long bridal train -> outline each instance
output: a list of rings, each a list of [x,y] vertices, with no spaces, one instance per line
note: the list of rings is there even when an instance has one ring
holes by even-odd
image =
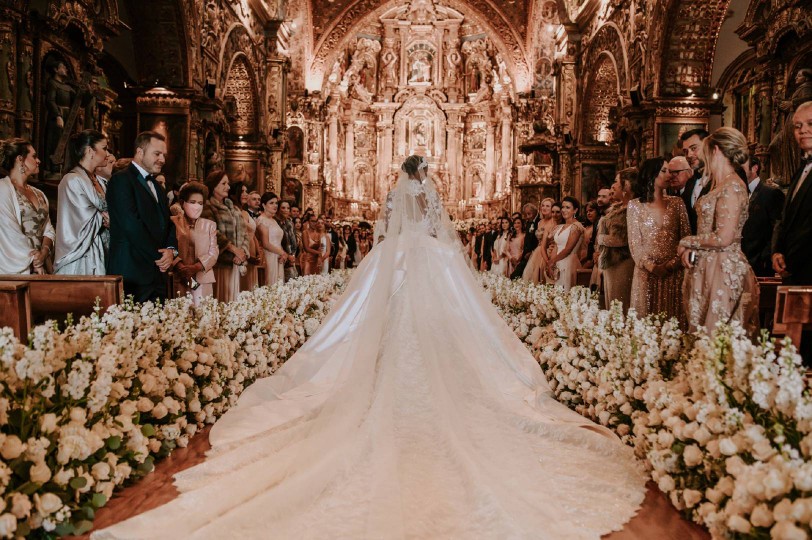
[[[644,496],[645,477],[632,455],[609,431],[592,423],[555,401],[537,363],[500,317],[468,269],[431,183],[403,177],[389,199],[386,238],[361,262],[345,292],[316,334],[272,377],[255,382],[211,431],[212,452],[207,461],[175,477],[181,495],[170,503],[92,535],[97,538],[593,538],[621,527],[636,511]]]

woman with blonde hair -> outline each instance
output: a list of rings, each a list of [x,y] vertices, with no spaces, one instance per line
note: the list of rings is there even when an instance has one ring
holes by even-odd
[[[549,197],[542,200],[540,206],[540,213],[541,219],[535,234],[539,242],[538,246],[532,253],[522,276],[524,280],[536,283],[545,282],[545,276],[548,258],[547,253],[552,241],[552,232],[555,227],[559,225],[557,219],[553,216],[552,209],[555,204],[555,200]]]
[[[705,139],[703,149],[704,159],[711,183],[711,191],[699,199],[696,204],[698,219],[697,234],[682,238],[678,252],[687,271],[683,287],[683,294],[690,332],[702,328],[711,333],[717,324],[740,321],[751,333],[758,328],[758,287],[754,273],[741,249],[742,230],[748,215],[749,194],[747,187],[738,174],[750,157],[744,134],[735,129],[724,126]]]

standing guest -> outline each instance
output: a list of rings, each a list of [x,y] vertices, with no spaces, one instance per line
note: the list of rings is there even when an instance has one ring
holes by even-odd
[[[538,242],[538,246],[534,250],[523,272],[522,279],[530,282],[537,283],[545,281],[545,270],[547,266],[548,254],[548,249],[552,241],[552,231],[558,224],[552,213],[552,209],[555,202],[552,198],[544,198],[540,205],[540,220],[535,233]]]
[[[365,230],[361,231],[360,241],[358,245],[359,246],[360,256],[361,260],[368,254],[371,249],[372,243],[371,234]]]
[[[241,268],[246,264],[249,256],[249,241],[246,235],[245,226],[241,210],[235,207],[232,201],[228,196],[230,187],[228,176],[224,170],[214,170],[207,176],[205,184],[210,193],[210,197],[204,206],[202,217],[215,222],[218,230],[217,237],[219,254],[217,263],[214,268],[215,281],[214,292],[214,297],[223,302],[230,302],[236,299],[239,293]]]
[[[612,192],[610,188],[601,188],[597,194],[596,203],[598,210],[599,218],[605,215],[612,203],[611,196],[611,192]]]
[[[812,241],[812,100],[798,106],[793,116],[793,128],[795,140],[803,154],[803,159],[793,177],[789,187],[780,222],[776,227],[773,242],[772,266],[788,285],[812,285],[812,257],[809,252]],[[801,352],[806,366],[812,366],[812,332],[806,331],[802,335]]]
[[[232,202],[235,208],[239,210],[241,214],[244,228],[249,247],[248,252],[249,256],[244,267],[244,272],[241,270],[240,287],[240,291],[249,291],[254,289],[259,285],[258,270],[258,265],[261,265],[260,248],[256,233],[257,227],[255,220],[251,217],[247,211],[249,196],[247,186],[242,182],[237,182],[230,185],[229,192],[229,198]]]
[[[165,162],[167,149],[165,137],[159,133],[147,131],[138,135],[135,142],[135,154],[130,165],[126,169],[114,174],[109,182],[106,195],[110,220],[110,250],[106,273],[123,276],[125,293],[133,296],[136,303],[165,299],[167,295],[166,273],[178,254],[175,226],[171,220],[167,200],[154,178],[161,170]]]
[[[632,195],[632,180],[637,171],[633,169],[627,169],[616,176],[616,180],[612,187],[612,196],[613,204],[599,222],[596,242],[599,255],[598,265],[602,273],[604,286],[604,305],[608,307],[616,300],[620,302],[624,313],[628,310],[630,304],[631,290],[634,268],[634,263],[629,248],[627,228],[627,208]]]
[[[748,217],[742,232],[742,249],[755,273],[758,277],[770,277],[775,275],[772,265],[771,254],[773,232],[777,223],[781,220],[781,215],[785,200],[785,196],[778,186],[760,179],[761,161],[755,156],[751,156],[749,163],[746,167],[749,197],[748,212]]]
[[[597,226],[599,219],[598,207],[595,201],[589,201],[585,206],[585,224],[584,239],[581,252],[581,262],[582,268],[591,269],[594,264],[593,260]]]
[[[658,157],[644,161],[633,189],[633,194],[636,198],[629,203],[627,216],[629,247],[635,263],[630,305],[640,317],[663,313],[670,318],[674,316],[684,328],[685,322],[681,291],[683,278],[682,266],[677,252],[680,240],[691,233],[684,203],[680,197],[665,195],[672,178],[669,167],[664,158]]]
[[[318,255],[316,269],[315,273],[326,275],[330,273],[330,259],[332,251],[332,243],[329,234],[326,229],[326,223],[324,219],[319,219],[316,223],[316,229],[318,241]]]
[[[342,231],[343,229],[343,235],[348,247],[347,257],[346,268],[353,268],[354,266],[355,254],[357,250],[357,246],[355,241],[355,237],[353,233],[352,227],[349,225],[344,225]]]
[[[296,242],[298,247],[296,253],[296,259],[295,266],[296,276],[300,276],[304,275],[303,270],[302,259],[304,254],[302,233],[303,231],[303,223],[301,217],[292,217],[291,220],[293,224],[296,237]]]
[[[364,255],[362,251],[362,242],[359,228],[353,231],[353,239],[356,246],[355,253],[353,259],[353,266],[358,267],[362,260]]]
[[[294,219],[299,219],[302,217],[301,214],[301,210],[299,206],[295,204],[291,204],[290,208],[291,210],[291,218]]]
[[[114,168],[116,161],[116,157],[108,150],[108,156],[105,162],[96,168],[95,173],[98,180],[106,190],[107,185],[114,172]]]
[[[481,271],[484,263],[484,257],[486,229],[484,224],[481,223],[476,226],[473,242],[473,249],[474,255],[473,259],[475,268]]]
[[[682,198],[684,203],[686,203],[686,188],[694,173],[693,169],[690,166],[688,161],[685,157],[680,155],[672,158],[668,164],[668,170],[670,177],[670,194]]]
[[[515,265],[511,274],[511,279],[518,279],[522,278],[526,267],[534,250],[538,247],[539,241],[536,235],[541,218],[538,209],[535,205],[528,203],[523,206],[522,210],[523,220],[523,225],[527,228],[521,232],[524,240],[522,255],[520,261]]]
[[[347,243],[347,238],[345,237],[343,229],[339,229],[339,233],[337,237],[337,243],[338,247],[333,263],[333,269],[343,270],[347,268],[348,254],[349,247]]]
[[[191,294],[194,305],[198,306],[203,299],[213,295],[213,284],[215,280],[213,269],[217,261],[219,253],[217,242],[217,225],[213,221],[201,217],[208,194],[206,186],[198,182],[186,182],[178,195],[178,201],[182,208],[184,214],[171,217],[176,229],[179,255],[175,260],[173,270],[181,279],[174,281],[178,289],[176,293],[180,296]]]
[[[579,258],[580,246],[583,240],[584,228],[576,219],[580,204],[577,199],[570,197],[565,197],[561,204],[563,223],[554,229],[552,235],[554,246],[553,254],[548,262],[546,272],[549,279],[565,290],[571,289],[577,282],[577,271],[580,266]]]
[[[562,204],[557,201],[552,203],[551,210],[551,214],[553,221],[556,226],[563,223],[562,212]]]
[[[30,178],[39,172],[40,161],[31,143],[22,139],[0,140],[0,167],[9,174],[0,180],[0,255],[0,274],[46,274],[54,244],[55,232],[50,222],[48,201],[43,192],[27,184]]]
[[[506,217],[498,219],[498,235],[493,244],[492,253],[492,261],[491,272],[502,276],[507,276],[509,263],[507,249],[510,233],[510,220]]]
[[[256,191],[251,191],[248,195],[246,206],[246,210],[250,217],[251,217],[255,220],[262,214],[261,203],[261,195]],[[287,201],[288,208],[290,203]]]
[[[303,262],[303,267],[304,275],[311,275],[318,274],[320,270],[319,265],[321,233],[317,230],[318,220],[317,216],[313,213],[305,213],[305,223],[302,235],[302,246],[304,251]]]
[[[698,234],[683,238],[680,242],[680,255],[687,270],[683,291],[690,333],[702,328],[711,333],[718,323],[738,321],[751,332],[758,328],[758,288],[754,274],[741,249],[741,233],[747,217],[748,195],[747,188],[736,173],[749,159],[747,141],[740,131],[723,126],[704,140],[703,151],[711,183],[711,191],[699,201],[697,206],[698,218]]]
[[[266,281],[263,285],[270,286],[284,280],[284,265],[292,258],[283,247],[285,233],[283,228],[277,220],[278,208],[278,197],[273,193],[267,192],[262,195],[260,203],[263,211],[257,221],[257,234],[261,248],[264,252],[265,272]]]
[[[85,130],[72,136],[70,140],[71,159],[76,165],[62,179],[58,188],[58,198],[54,269],[56,274],[75,275],[106,275],[107,252],[109,247],[109,216],[106,198],[106,185],[99,180],[96,171],[109,163],[108,143],[106,137],[96,130]]]
[[[329,263],[331,268],[336,267],[336,257],[338,256],[340,233],[339,235],[340,227],[336,222],[335,228],[330,221],[326,221],[325,224],[327,233],[330,239],[331,245],[331,251],[329,255]]]
[[[704,169],[704,164],[702,155],[703,141],[709,134],[702,128],[687,131],[680,136],[680,141],[684,155],[693,171],[693,175],[684,186],[683,196],[691,227],[692,234],[696,234],[697,228],[697,216],[696,205],[699,198],[710,192],[710,183]]]
[[[280,201],[277,220],[284,232],[284,236],[282,244],[288,256],[284,263],[284,280],[288,281],[298,276],[296,266],[296,262],[299,248],[297,234],[290,211],[290,205],[289,201]]]
[[[525,242],[524,221],[520,218],[513,219],[513,224],[508,241],[507,247],[508,273],[511,279],[515,279],[516,271],[517,266],[521,264]]]

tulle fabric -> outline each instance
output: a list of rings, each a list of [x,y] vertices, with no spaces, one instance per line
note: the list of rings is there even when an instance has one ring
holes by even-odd
[[[643,500],[645,477],[630,452],[609,431],[590,422],[555,401],[537,363],[510,330],[477,284],[432,184],[403,178],[387,199],[386,219],[375,228],[380,241],[356,270],[345,292],[317,333],[272,377],[255,382],[211,431],[212,452],[205,462],[175,476],[181,495],[168,504],[94,534],[93,538],[393,538],[594,538],[623,526]]]

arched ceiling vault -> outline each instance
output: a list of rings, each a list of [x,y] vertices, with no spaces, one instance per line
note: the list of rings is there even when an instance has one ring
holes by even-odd
[[[488,33],[506,60],[519,89],[525,80],[528,87],[532,76],[532,57],[526,45],[530,40],[529,25],[535,4],[541,0],[518,0],[508,1],[486,0],[435,0],[435,4],[445,5],[458,11],[477,23]],[[357,29],[394,7],[404,4],[403,0],[335,0],[327,4],[322,0],[310,0],[309,8],[312,27],[312,54],[308,69],[309,87],[319,87],[332,59],[353,37]]]

